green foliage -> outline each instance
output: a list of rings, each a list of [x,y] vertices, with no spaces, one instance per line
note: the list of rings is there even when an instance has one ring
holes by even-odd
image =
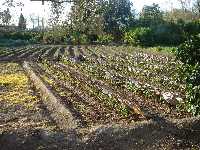
[[[176,53],[177,56],[183,63],[191,65],[196,65],[194,64],[200,63],[200,36],[194,36],[192,37],[184,43],[182,44],[181,44]]]
[[[32,38],[32,33],[24,32],[12,32],[10,33],[6,33],[4,37],[7,39],[20,40],[18,39],[23,40],[28,40]]]
[[[140,15],[140,20],[142,24],[146,26],[150,26],[162,23],[163,21],[163,13],[160,9],[159,5],[154,3],[150,6],[144,6]]]
[[[184,24],[184,32],[185,32],[187,36],[196,35],[199,33],[200,29],[200,21],[199,20],[190,22]]]
[[[0,47],[8,47],[12,46],[10,47],[14,46],[16,47],[19,46],[23,46],[28,44],[30,43],[26,40],[19,40],[5,39],[0,39]]]
[[[34,33],[33,31],[32,36],[30,40],[31,43],[41,43],[43,38],[43,33],[35,32]]]
[[[125,32],[124,41],[135,46],[139,45],[146,46],[155,46],[159,45],[164,46],[173,46],[181,44],[185,39],[184,33],[179,26],[179,25],[171,23],[161,23],[163,24],[154,25],[150,27],[141,27],[141,25],[137,25],[139,26],[127,32]]]
[[[66,35],[65,31],[57,30],[53,30],[51,31],[45,32],[43,36],[43,43],[48,44],[62,44],[64,43],[66,39]]]
[[[180,59],[184,64],[183,74],[186,79],[187,85],[186,92],[186,96],[187,100],[186,105],[187,109],[195,115],[199,115],[200,113],[200,58],[199,60],[200,54],[200,50],[199,52],[200,46],[200,37],[198,36],[193,36],[179,47],[176,54],[178,59]]]
[[[142,27],[140,28],[136,28],[125,33],[124,38],[124,42],[135,46],[141,45],[144,46],[148,46],[152,44],[152,30],[149,28]]]
[[[185,40],[184,34],[183,32],[178,25],[171,23],[167,23],[163,24],[160,24],[152,27],[153,32],[154,36],[153,39],[154,37],[154,44],[167,45],[179,45],[181,43]]]
[[[28,32],[5,32],[1,34],[0,39],[1,46],[19,46],[26,45],[32,43],[37,43],[41,42],[42,36],[42,34],[38,32],[32,32],[26,31]]]
[[[76,32],[72,34],[70,38],[72,43],[70,44],[76,44],[74,45],[81,44],[85,44],[89,43],[89,40],[87,35],[78,33],[79,32]]]
[[[198,64],[194,66],[190,65],[185,65],[184,70],[185,76],[187,83],[186,92],[187,90],[186,96],[187,100],[186,107],[188,111],[193,113],[195,115],[199,115],[200,113],[200,64],[199,66]]]
[[[131,23],[131,20],[133,20],[134,16],[131,9],[132,4],[131,4],[130,0],[110,0],[108,1],[104,1],[104,3],[102,4],[104,23],[105,31],[106,33],[114,35],[116,39],[117,38],[119,40],[118,38],[122,36],[124,28],[129,28]]]
[[[97,42],[103,44],[108,44],[112,42],[113,42],[114,38],[111,34],[107,34],[103,35],[99,35],[98,38]]]
[[[83,34],[88,35],[94,35],[102,34],[103,32],[103,18],[101,12],[101,3],[95,0],[89,0],[91,1],[85,0],[80,0],[72,7],[71,8],[71,12],[69,16],[70,24],[70,32]],[[77,35],[72,35],[75,36]],[[72,33],[68,33],[70,34]]]
[[[42,37],[42,33],[36,32],[28,32],[30,31],[25,32],[21,32],[17,31],[18,32],[5,32],[1,34],[0,38],[6,40],[24,40],[28,41],[37,42],[41,41]]]

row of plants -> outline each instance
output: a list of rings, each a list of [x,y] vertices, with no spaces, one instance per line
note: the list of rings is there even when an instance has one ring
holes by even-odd
[[[103,101],[103,103],[107,103],[106,105],[112,109],[116,110],[116,111],[122,115],[122,116],[127,117],[129,114],[130,113],[128,108],[123,104],[122,104],[114,97],[111,94],[102,92],[102,89],[100,89],[96,86],[95,86],[93,82],[89,82],[91,81],[87,79],[89,78],[85,78],[79,74],[77,74],[77,72],[72,73],[72,69],[71,72],[69,69],[69,73],[72,78],[72,80],[79,80],[79,82],[81,82],[85,84],[84,88],[88,88],[87,87],[91,90],[87,90],[90,92],[93,91],[93,95],[95,93],[97,93],[98,97],[100,97]],[[67,68],[60,68],[60,70],[61,71]],[[56,68],[57,71],[59,68],[57,67]],[[77,76],[78,75],[80,76]]]
[[[118,56],[114,55],[115,56],[108,56],[104,57],[102,61],[97,59],[94,59],[98,61],[95,61],[89,57],[86,62],[82,64],[89,72],[94,71],[93,73],[100,77],[105,78],[110,76],[111,78],[115,76],[123,76],[122,81],[120,82],[125,82],[122,84],[124,84],[132,79],[138,80],[142,83],[146,83],[151,85],[154,87],[158,87],[164,90],[169,91],[182,91],[184,86],[184,82],[178,78],[178,67],[180,67],[180,64],[173,59],[164,62],[167,64],[165,65],[163,61],[163,65],[156,60],[156,59],[157,58],[150,55],[142,53],[136,53],[138,54],[129,55],[127,54],[124,58],[122,53]]]
[[[67,31],[59,29],[55,29],[42,32],[22,31],[24,32],[6,32],[1,34],[0,37],[0,45],[2,42],[2,46],[20,46],[28,44],[35,44],[39,43],[46,44],[75,44],[73,45],[82,44],[88,44],[96,41],[98,43],[103,44],[107,44],[113,42],[113,36],[108,34],[100,35],[94,35],[94,38],[90,38],[93,36],[91,35],[87,35],[79,33],[74,32],[70,32],[70,35]],[[8,45],[5,44],[8,43]]]
[[[58,64],[55,66],[49,62],[47,63],[55,68],[54,72],[49,72],[50,76],[56,74],[56,69],[67,74],[68,70],[71,74],[69,78],[64,79],[59,76],[59,78],[54,77],[56,82],[61,80],[64,82],[69,80],[71,82],[78,80],[79,81],[76,85],[81,85],[84,87],[88,87],[87,91],[83,88],[79,91],[84,91],[84,95],[91,97],[96,93],[97,96],[105,101],[109,100],[111,104],[116,102],[123,103],[133,102],[123,94],[119,93],[128,93],[132,95],[132,97],[138,97],[142,96],[144,99],[152,101],[156,100],[159,102],[164,102],[170,104],[176,105],[177,102],[184,102],[186,85],[185,84],[185,79],[180,79],[178,72],[181,68],[182,64],[171,56],[153,54],[151,53],[146,53],[142,51],[129,52],[125,51],[126,47],[122,48],[123,47],[95,46],[88,46],[71,50],[77,53],[72,57],[69,52],[65,51],[62,47],[34,46],[28,48],[28,52],[25,48],[18,51],[21,53],[16,56],[25,56],[35,58],[34,60],[42,60],[52,58],[50,59],[58,61],[57,56],[63,51],[59,60],[64,59],[60,62],[71,68],[61,68]],[[111,108],[116,106],[116,109],[121,110],[125,114],[125,110],[129,110],[114,104]],[[72,67],[79,72],[71,73]],[[80,56],[84,57],[84,60],[79,60]],[[57,85],[58,89],[63,86]],[[61,94],[64,90],[62,88]],[[104,97],[101,94],[103,93]]]
[[[126,106],[119,103],[114,97],[107,95],[103,93],[98,89],[97,89],[92,85],[87,83],[87,81],[82,80],[77,76],[71,72],[70,71],[66,71],[53,64],[49,62],[44,62],[38,65],[45,71],[45,74],[50,74],[44,78],[50,85],[53,85],[51,87],[55,89],[63,99],[64,101],[64,95],[69,94],[70,88],[72,93],[70,97],[68,97],[76,109],[80,110],[79,106],[83,106],[81,111],[88,121],[87,117],[91,115],[91,113],[103,113],[102,115],[98,115],[95,117],[101,117],[99,118],[101,122],[101,120],[108,121],[109,117],[109,116],[115,120],[119,120],[120,116],[123,117],[127,117],[129,114],[129,110]],[[91,105],[86,103],[86,99],[89,103],[91,100]],[[79,95],[74,98],[72,97],[75,95]],[[77,98],[79,98],[78,102],[77,103]],[[105,114],[106,112],[107,116],[106,118]],[[92,123],[91,120],[88,122]],[[115,114],[118,116],[113,116]],[[99,107],[98,109],[95,107]],[[89,114],[86,112],[90,112]],[[95,120],[92,121],[96,122]]]
[[[183,102],[185,98],[192,97],[191,103],[195,103],[193,104],[196,105],[196,99],[192,90],[196,85],[193,88],[192,84],[194,84],[193,78],[198,75],[198,52],[192,52],[199,47],[191,46],[199,43],[196,36],[194,39],[189,41],[184,45],[177,50],[177,55],[184,64],[179,62],[172,56],[160,55],[142,52],[143,51],[129,52],[123,51],[123,49],[115,47],[86,47],[82,52],[76,51],[78,52],[75,57],[78,57],[79,53],[82,55],[88,55],[82,57],[87,58],[82,62],[78,63],[71,61],[63,62],[71,65],[79,70],[85,74],[92,76],[97,79],[109,84],[109,85],[127,89],[132,92],[150,99],[154,98],[163,101],[164,96],[175,98],[179,101]],[[60,55],[61,50],[64,55],[61,56],[61,58],[66,57],[64,52],[62,48],[57,47],[50,49],[50,47],[42,47],[28,47],[14,50],[14,52],[11,48],[9,53],[7,50],[0,56],[12,58],[17,55],[19,57],[28,56],[41,57],[41,58],[52,55]],[[194,54],[193,58],[187,59],[190,55],[189,53]],[[194,106],[188,106],[190,110],[195,109]],[[183,77],[178,76],[182,71]],[[181,66],[187,66],[183,70]],[[189,92],[185,94],[185,90],[188,90]],[[194,80],[197,82],[198,77]],[[194,61],[196,63],[191,63]]]
[[[111,59],[108,53],[103,50],[102,51],[108,54],[106,57],[99,55],[96,49],[95,51],[95,55],[93,50],[87,50],[89,51],[84,53],[88,55],[88,56],[84,62],[78,63],[70,60],[72,59],[66,60],[66,59],[61,62],[64,64],[70,66],[76,70],[81,72],[84,75],[86,75],[93,79],[104,83],[103,85],[101,84],[98,86],[102,87],[106,86],[115,91],[119,91],[121,89],[119,93],[123,93],[122,91],[126,92],[131,91],[130,92],[134,94],[133,97],[141,96],[147,99],[155,101],[155,99],[162,103],[162,102],[167,103],[174,106],[181,107],[181,111],[185,111],[184,105],[185,93],[185,85],[184,81],[180,80],[178,74],[176,66],[174,61],[171,65],[168,61],[169,65],[165,69],[170,68],[165,72],[163,72],[162,68],[164,65],[164,61],[166,58],[162,56],[159,58],[155,59],[155,62],[151,59],[150,60],[157,64],[159,63],[158,60],[162,60],[163,65],[161,65],[161,71],[158,71],[161,75],[157,74],[152,74],[152,77],[148,75],[141,78],[140,75],[143,71],[142,68],[138,74],[137,78],[135,74],[131,77],[130,71],[126,67],[127,63],[129,63],[128,66],[134,65],[125,61],[121,61],[115,58]],[[165,81],[166,85],[162,85],[161,81],[157,81],[155,84],[155,78],[161,78],[162,80],[162,74],[165,74],[169,76],[173,76],[174,72],[176,72],[176,77],[169,79],[175,82],[168,83],[170,81]],[[148,61],[146,61],[146,67],[144,67],[144,72],[149,69]],[[157,70],[151,68],[150,72],[153,73]],[[127,60],[131,61],[134,60],[127,57]],[[152,78],[152,82],[148,82],[149,78]],[[93,60],[92,56],[96,56]],[[133,72],[137,70],[133,70],[129,69]],[[131,102],[130,98],[127,100]],[[139,68],[141,66],[135,66]],[[156,68],[160,69],[159,66]],[[145,77],[146,81],[143,79]],[[176,104],[180,103],[180,105]],[[104,60],[97,60],[102,59]]]
[[[60,48],[56,47],[40,46],[25,46],[27,47],[14,48],[10,48],[3,51],[1,51],[0,58],[3,60],[17,59],[22,58],[22,59],[26,58],[25,59],[29,58],[34,59],[42,58],[46,58],[50,57],[53,58],[54,53]]]

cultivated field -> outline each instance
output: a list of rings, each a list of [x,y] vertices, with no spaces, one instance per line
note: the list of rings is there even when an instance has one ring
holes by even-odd
[[[4,150],[5,149],[32,149],[54,147],[54,148],[58,147],[56,135],[62,135],[60,130],[57,127],[57,126],[50,116],[40,98],[39,93],[35,90],[33,86],[28,79],[28,78],[24,72],[22,67],[18,64],[14,63],[0,63],[0,107],[1,105],[0,112],[0,145],[1,145],[0,149]],[[45,141],[44,138],[48,137]],[[54,136],[56,138],[50,138]],[[42,136],[44,139],[42,140]]]
[[[77,125],[74,129],[78,130],[77,137],[91,136],[90,133],[100,126],[107,127],[111,125],[117,125],[129,128],[139,123],[148,123],[152,121],[162,122],[163,126],[170,129],[172,126],[162,121],[188,118],[193,116],[184,110],[185,92],[185,81],[179,77],[180,68],[182,64],[176,60],[172,54],[153,52],[145,49],[122,46],[68,46],[58,45],[59,46],[38,45],[25,47],[15,48],[0,48],[0,94],[0,116],[1,120],[0,122],[1,132],[3,139],[7,139],[8,134],[13,131],[21,133],[24,136],[31,131],[45,131],[56,134],[59,134],[62,140],[58,141],[54,139],[54,143],[59,142],[65,139],[64,131],[59,128],[59,121],[53,122],[54,118],[61,116],[51,116],[52,108],[49,112],[45,104],[51,102],[43,102],[45,98],[44,94],[40,93],[41,90],[30,76],[30,82],[28,78],[32,72],[42,81],[46,87],[57,99],[60,105],[64,106],[63,108],[69,111]],[[146,142],[138,144],[149,147],[158,146],[169,149],[178,148],[198,148],[199,144],[199,137],[196,141],[189,136],[183,136],[185,130],[179,129],[183,132],[178,136],[174,133],[163,130],[164,133],[160,142],[152,144],[157,140],[155,135],[154,140],[151,144]],[[154,135],[161,134],[157,130]],[[154,133],[149,129],[150,136]],[[25,66],[26,73],[21,66]],[[160,129],[160,122],[156,129]],[[107,135],[105,139],[109,141]],[[42,143],[37,142],[37,146]],[[27,73],[28,68],[31,72]],[[0,139],[1,144],[4,140]],[[47,97],[49,100],[52,96]],[[47,142],[52,139],[48,138]],[[87,139],[92,143],[90,138]],[[92,144],[88,148],[92,148]],[[99,146],[101,149],[101,142]]]

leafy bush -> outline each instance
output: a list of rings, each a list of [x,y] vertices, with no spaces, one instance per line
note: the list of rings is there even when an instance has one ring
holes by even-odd
[[[196,63],[200,63],[200,35],[196,36],[194,36],[192,37],[184,43],[180,45],[180,47],[178,49],[176,54],[179,59],[184,63],[186,64],[195,65]]]
[[[61,32],[57,30],[53,30],[51,31],[45,32],[43,36],[43,43],[48,44],[63,44],[65,42],[66,38],[66,33],[65,32]]]
[[[5,39],[0,39],[0,47],[11,47],[9,46],[13,47],[12,46],[16,47],[17,46],[22,46],[27,45],[30,43],[26,40],[19,40]]]
[[[194,65],[194,66],[186,64],[185,65],[183,69],[182,75],[184,72],[184,75],[186,79],[187,86],[186,87],[186,97],[187,101],[186,103],[186,107],[188,111],[193,113],[195,115],[199,115],[200,113],[200,65],[198,64]]]
[[[32,32],[8,32],[4,33],[4,34],[3,38],[7,39],[18,40],[30,40],[34,35],[34,33]]]
[[[181,30],[178,25],[172,24],[159,24],[161,25],[154,26],[152,29],[154,36],[154,43],[164,45],[178,45],[183,42],[184,42],[185,39],[184,36],[183,32]]]
[[[85,44],[89,43],[89,40],[87,35],[78,33],[79,32],[76,32],[74,33],[70,36],[72,44],[76,44],[74,45],[79,44]]]
[[[113,42],[114,38],[111,34],[106,34],[102,35],[99,35],[98,38],[97,42],[101,44],[108,44],[112,42]]]
[[[49,33],[51,32],[46,32],[45,34],[44,32],[43,39],[43,43],[46,44],[53,44],[54,43],[54,39],[53,34]]]
[[[176,54],[178,59],[179,59],[184,63],[184,67],[183,71],[186,79],[187,88],[186,86],[186,95],[187,101],[186,103],[188,111],[192,112],[195,115],[199,115],[200,113],[200,58],[200,37],[198,36],[194,36],[181,45],[180,46],[177,50]]]
[[[0,39],[4,39],[4,40],[9,42],[10,41],[16,41],[16,43],[19,41],[26,41],[27,44],[27,42],[34,43],[38,43],[42,41],[42,38],[43,34],[39,32],[35,32],[27,31],[25,32],[5,32],[1,34]]]
[[[43,36],[43,34],[41,33],[36,33],[38,32],[34,33],[33,34],[33,35],[31,39],[30,38],[30,42],[36,44],[34,43],[38,43],[42,42]]]
[[[141,45],[144,46],[148,46],[152,45],[153,40],[152,31],[150,28],[140,27],[138,28],[136,28],[125,33],[124,38],[124,42],[135,46]]]
[[[184,31],[187,35],[188,36],[197,35],[199,33],[200,29],[200,21],[199,20],[190,22],[184,24]]]

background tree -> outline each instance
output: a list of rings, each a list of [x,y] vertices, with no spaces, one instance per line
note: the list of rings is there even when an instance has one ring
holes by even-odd
[[[49,25],[52,27],[53,27],[59,24],[61,20],[60,21],[61,17],[61,16],[63,12],[64,8],[64,4],[63,3],[51,2],[51,13],[49,21]]]
[[[174,22],[177,23],[181,21],[184,22],[190,22],[194,20],[195,20],[196,16],[191,10],[186,10],[175,8],[173,9],[172,10],[165,13],[165,17],[164,17],[166,21],[170,22]]]
[[[8,7],[23,7],[24,5],[22,1],[17,1],[17,2],[14,0],[4,0],[3,5],[7,6]]]
[[[31,14],[30,16],[30,20],[32,24],[32,27],[34,30],[35,26],[35,18],[34,14]]]
[[[70,27],[78,37],[80,33],[81,34],[92,35],[97,35],[102,33],[103,29],[103,19],[101,13],[101,8],[100,6],[101,2],[97,0],[81,0],[71,7],[71,12],[69,17]]]
[[[11,16],[9,8],[6,9],[8,10],[4,10],[2,16],[2,23],[6,26],[8,26],[10,23],[12,16]]]
[[[178,1],[181,5],[182,10],[186,12],[189,10],[191,10],[191,8],[192,0],[178,0]]]
[[[0,26],[2,23],[3,13],[0,9]]]
[[[122,34],[122,32],[125,28],[129,28],[134,18],[134,14],[131,7],[132,5],[133,4],[129,1],[131,0],[104,0],[102,4],[103,15],[105,26],[105,32],[106,32],[113,35],[118,38],[120,38]]]
[[[18,26],[20,30],[25,30],[26,28],[26,20],[21,12],[19,19]]]
[[[199,18],[200,20],[200,0],[195,0],[193,7],[193,11],[196,15],[198,20]]]
[[[154,3],[150,6],[144,6],[141,13],[140,14],[140,19],[141,23],[145,26],[151,26],[159,24],[163,22],[163,13],[160,9],[159,5]]]

